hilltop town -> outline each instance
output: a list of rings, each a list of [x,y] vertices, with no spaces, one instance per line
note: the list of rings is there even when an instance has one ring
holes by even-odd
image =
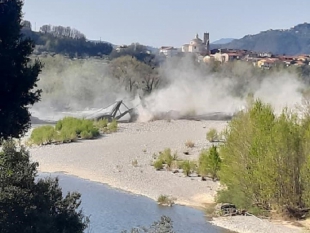
[[[196,56],[198,61],[208,63],[213,61],[223,63],[235,61],[242,61],[250,63],[257,67],[265,69],[269,69],[272,67],[281,65],[286,66],[297,66],[310,65],[310,54],[292,55],[281,55],[273,54],[270,52],[258,52],[249,50],[241,49],[222,48],[216,49],[210,49],[209,33],[204,33],[204,38],[203,40],[199,38],[198,34],[188,43],[190,44],[185,44],[179,49],[172,46],[162,46],[159,50],[159,55],[166,58],[170,57],[183,56],[187,54],[192,54]]]

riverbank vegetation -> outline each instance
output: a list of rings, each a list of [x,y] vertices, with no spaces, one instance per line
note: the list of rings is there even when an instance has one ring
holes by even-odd
[[[156,170],[160,170],[164,168],[164,166],[167,170],[171,170],[172,168],[173,162],[177,161],[177,153],[176,151],[173,155],[170,148],[165,148],[164,151],[159,152],[159,154],[154,154],[153,157],[155,160],[153,164]]]
[[[174,200],[176,199],[170,197],[166,195],[160,195],[157,200],[157,202],[159,205],[168,206],[172,206],[174,204]]]
[[[198,174],[204,179],[205,176],[211,176],[212,180],[214,180],[218,179],[218,174],[221,168],[222,159],[220,157],[217,147],[213,145],[209,150],[203,150],[200,154],[198,162]]]
[[[80,119],[72,117],[66,117],[56,123],[55,127],[50,125],[45,126],[41,126],[37,128],[33,129],[29,141],[29,145],[41,145],[65,143],[73,142],[79,139],[92,139],[96,138],[102,133],[111,133],[116,132],[118,128],[118,124],[116,119],[109,123],[106,119],[96,121],[85,119]]]
[[[219,141],[219,135],[216,129],[213,128],[209,130],[206,135],[206,139],[210,142],[214,142]]]
[[[167,171],[171,171],[177,174],[180,170],[187,177],[191,176],[191,174],[195,174],[196,176],[200,176],[205,181],[205,177],[209,177],[215,181],[219,178],[218,174],[221,168],[222,161],[219,154],[217,146],[213,146],[207,150],[202,150],[199,156],[199,161],[191,160],[183,160],[179,158],[176,151],[172,156],[171,148],[167,148],[165,149],[157,155],[156,154],[152,157],[156,160],[152,164],[156,170],[161,170],[165,169]]]
[[[262,102],[258,99],[247,109],[241,112],[231,121],[225,134],[226,142],[220,147],[220,154],[222,161],[221,169],[219,172],[220,181],[226,187],[218,193],[217,201],[233,203],[240,209],[245,209],[260,214],[281,214],[289,217],[300,218],[305,217],[310,205],[310,155],[310,148],[309,144],[310,136],[310,117],[309,112],[301,116],[285,108],[280,115],[276,115],[271,106]]]

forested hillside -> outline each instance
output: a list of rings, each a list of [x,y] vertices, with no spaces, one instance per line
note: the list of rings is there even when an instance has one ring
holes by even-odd
[[[87,40],[85,35],[79,31],[75,29],[68,27],[59,26],[43,25],[38,32],[32,30],[31,23],[28,21],[24,21],[24,26],[22,32],[25,37],[29,37],[35,42],[36,48],[35,52],[38,54],[45,52],[54,53],[71,56],[98,56],[109,55],[113,48],[110,43],[102,42],[95,42]]]
[[[270,52],[274,54],[296,55],[299,54],[310,54],[310,24],[306,23],[298,25],[286,30],[282,29],[278,30],[270,30],[261,32],[255,35],[247,35],[240,39],[234,40],[230,43],[220,46],[223,48],[239,49],[243,49],[261,52]]]

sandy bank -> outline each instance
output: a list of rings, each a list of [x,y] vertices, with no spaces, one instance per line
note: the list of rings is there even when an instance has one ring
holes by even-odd
[[[210,146],[206,139],[206,132],[211,128],[216,128],[219,132],[226,127],[227,123],[223,121],[195,121],[179,120],[177,121],[159,121],[144,123],[138,123],[120,124],[120,128],[119,132],[105,136],[99,139],[68,144],[39,147],[30,149],[32,159],[40,164],[39,170],[43,172],[65,172],[69,174],[94,181],[105,183],[111,186],[135,193],[147,196],[155,200],[162,194],[171,196],[177,199],[176,203],[186,205],[201,207],[206,203],[213,203],[219,184],[210,180],[202,181],[197,177],[193,177],[189,178],[180,173],[174,174],[164,171],[157,171],[150,165],[152,161],[152,155],[161,151],[165,148],[170,148],[174,151],[178,151],[179,158],[188,159],[197,159],[201,149],[206,148]],[[242,221],[238,218],[232,218],[236,220],[217,219],[212,223],[236,231],[243,232],[279,232],[286,233],[300,232],[300,229],[293,229],[286,226],[279,226],[267,221],[264,225],[270,226],[262,228],[263,224],[258,224],[248,216]],[[194,149],[186,149],[185,144],[186,140],[192,140],[195,144]],[[137,160],[138,166],[134,167],[132,161]],[[189,155],[185,155],[183,151],[189,151]],[[241,221],[236,223],[237,220]],[[274,229],[280,229],[276,231]]]

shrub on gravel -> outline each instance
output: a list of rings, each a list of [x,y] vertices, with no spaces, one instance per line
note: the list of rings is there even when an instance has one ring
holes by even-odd
[[[213,180],[219,179],[218,178],[218,173],[220,170],[222,161],[217,150],[217,146],[213,146],[208,149],[210,150],[204,150],[200,153],[198,165],[198,171],[201,176],[204,177],[208,175],[210,175]]]
[[[153,165],[155,166],[153,167],[157,170],[159,170],[163,169],[163,161],[158,159],[158,160],[155,161]]]
[[[30,140],[30,144],[43,145],[54,143],[63,143],[75,141],[79,138],[84,139],[91,139],[99,136],[99,129],[94,126],[94,122],[90,120],[73,118],[74,117],[65,117],[65,118],[57,122],[55,127],[51,126],[42,126],[34,129],[31,135]]]
[[[212,128],[207,132],[206,137],[209,142],[215,142],[219,140],[219,136],[217,130],[213,128]]]
[[[158,198],[157,203],[158,201],[158,204],[166,206],[172,206],[174,203],[173,199],[166,195],[160,195]]]
[[[72,131],[76,133],[77,137],[82,137],[81,133],[84,132],[83,135],[84,136],[88,135],[88,138],[93,138],[98,136],[99,135],[99,131],[98,128],[95,127],[93,121],[85,119],[80,119],[72,117],[65,117],[65,118],[57,122],[56,126],[55,127],[56,130],[62,132],[60,131],[67,130]]]
[[[184,175],[189,176],[191,173],[191,162],[189,160],[185,160],[184,162],[183,160],[182,167]]]
[[[104,118],[105,119],[101,119],[97,121],[95,121],[95,126],[100,130],[105,130],[103,129],[107,128],[108,124],[108,120]]]
[[[108,124],[108,128],[109,132],[116,132],[118,128],[118,123],[115,119],[110,123]]]
[[[30,140],[31,144],[42,145],[48,144],[52,143],[55,139],[55,137],[57,134],[53,126],[48,125],[46,126],[42,126],[34,129],[31,134]]]
[[[173,159],[174,161],[174,158],[171,153],[171,149],[170,148],[166,148],[164,151],[159,153],[159,158],[157,159],[162,160],[162,161],[165,165],[166,163],[167,165],[170,169]]]
[[[132,166],[137,167],[138,167],[138,163],[137,159],[134,159],[132,162]]]
[[[98,126],[100,130],[105,133],[112,133],[117,131],[118,129],[118,123],[115,119],[110,122],[111,123],[105,122],[104,118],[103,121],[103,122],[97,124],[97,128]]]
[[[70,129],[64,129],[59,132],[58,133],[56,137],[56,141],[60,143],[65,143],[72,142],[77,140],[77,135],[75,131]]]
[[[170,148],[166,148],[163,152],[159,152],[159,154],[153,154],[153,156],[152,156],[155,161],[153,164],[154,167],[158,170],[160,170],[164,168],[164,165],[166,165],[166,170],[168,170],[180,168],[179,162],[180,163],[182,162],[178,160],[178,157],[177,152],[173,153],[173,155]]]

